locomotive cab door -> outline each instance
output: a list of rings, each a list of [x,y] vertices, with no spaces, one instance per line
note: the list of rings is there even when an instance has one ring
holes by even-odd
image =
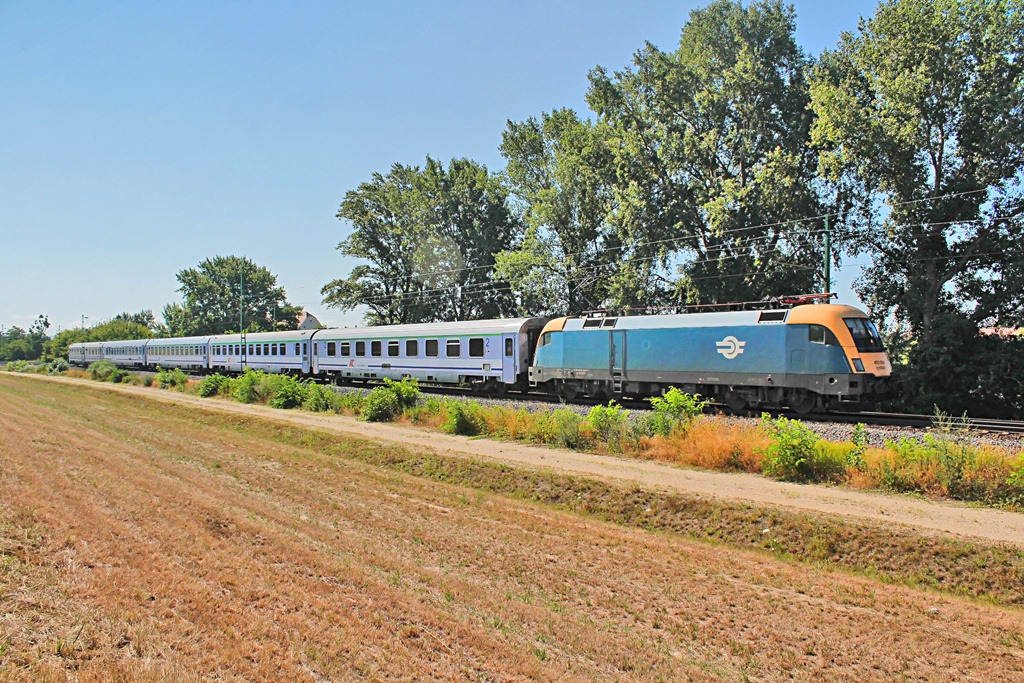
[[[625,330],[612,330],[610,333],[610,373],[612,380],[612,388],[614,393],[621,393],[623,385],[626,380],[626,343]]]

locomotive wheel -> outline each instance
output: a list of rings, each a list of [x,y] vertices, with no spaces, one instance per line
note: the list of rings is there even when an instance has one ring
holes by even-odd
[[[727,407],[732,411],[737,413],[746,409],[748,405],[748,401],[740,394],[733,392],[729,392],[725,397],[724,401]]]
[[[816,395],[808,391],[803,390],[796,392],[789,402],[790,408],[798,414],[805,415],[813,412],[817,404],[817,399]]]
[[[559,386],[558,395],[566,401],[573,401],[577,396],[577,391],[575,387],[564,382]]]

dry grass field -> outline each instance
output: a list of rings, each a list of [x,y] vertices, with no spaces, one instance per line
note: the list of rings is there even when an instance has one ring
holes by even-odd
[[[814,680],[1024,680],[1024,614],[1020,609],[908,587],[759,553],[642,530],[380,466],[398,446],[336,436],[328,453],[312,435],[307,445],[270,419],[231,416],[124,394],[15,377],[0,374],[0,680],[221,680]]]

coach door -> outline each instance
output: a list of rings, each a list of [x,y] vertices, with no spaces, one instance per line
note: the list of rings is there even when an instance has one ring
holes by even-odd
[[[306,339],[301,342],[302,356],[302,373],[309,374],[311,369],[311,365],[309,353],[309,343]]]
[[[625,330],[612,330],[610,333],[610,371],[614,393],[621,393],[623,384],[626,380],[626,347]]]
[[[518,334],[505,334],[502,339],[502,381],[507,384],[512,384],[516,382],[517,376],[519,369],[519,361]]]

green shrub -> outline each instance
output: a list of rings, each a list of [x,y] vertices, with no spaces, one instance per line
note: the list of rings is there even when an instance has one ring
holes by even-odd
[[[236,401],[247,404],[254,403],[257,399],[256,387],[257,388],[265,374],[261,371],[257,371],[247,368],[243,374],[231,380],[230,387],[230,395]]]
[[[551,413],[550,418],[553,428],[552,441],[556,444],[572,450],[584,446],[586,441],[582,434],[581,429],[584,419],[572,409],[560,408]]]
[[[687,426],[698,416],[702,413],[707,403],[700,400],[699,395],[693,395],[682,392],[678,388],[672,387],[661,397],[656,397],[649,399],[653,410],[652,416],[643,422],[649,425],[650,432],[668,437],[672,430],[678,426]]]
[[[629,413],[614,401],[610,401],[607,406],[594,406],[589,412],[585,420],[597,439],[607,445],[611,451],[620,449],[625,436]]]
[[[416,405],[420,395],[420,391],[418,385],[418,381],[414,378],[408,377],[403,379],[399,382],[395,382],[387,378],[383,380],[385,387],[394,393],[398,401],[400,409],[404,410],[412,408]]]
[[[223,391],[226,386],[230,384],[230,377],[215,373],[204,378],[199,386],[198,393],[199,397],[209,397],[217,395]]]
[[[91,379],[98,381],[111,381],[111,379],[119,370],[113,362],[105,360],[94,362],[88,366],[88,371]]]
[[[158,367],[157,380],[161,388],[173,388],[181,390],[186,386],[188,379],[187,375],[179,368],[175,368],[171,370],[165,370]]]
[[[51,375],[57,375],[68,371],[70,366],[67,360],[63,358],[57,358],[46,365],[46,372]]]
[[[814,474],[814,461],[817,453],[816,446],[818,439],[817,435],[798,420],[791,420],[781,416],[773,420],[766,412],[761,419],[762,424],[770,434],[771,441],[766,449],[762,464],[762,470],[765,475],[788,481],[808,481]]]
[[[441,427],[442,431],[451,434],[470,436],[477,435],[480,431],[480,426],[474,418],[474,406],[479,407],[475,402],[464,403],[460,401],[446,401],[444,408],[446,415]]]
[[[341,397],[335,392],[326,386],[310,382],[306,385],[305,398],[302,405],[303,408],[314,412],[336,412],[341,405]]]
[[[351,391],[340,394],[335,394],[337,397],[337,403],[336,410],[343,412],[361,415],[367,394],[362,391]]]
[[[377,386],[364,399],[361,412],[367,421],[376,422],[393,420],[400,412],[401,408],[398,396],[387,386]]]
[[[290,409],[298,407],[304,403],[306,396],[306,384],[292,376],[276,374],[267,376],[260,384],[260,388],[267,392],[266,396],[271,407],[279,409]]]
[[[857,446],[851,442],[837,443],[819,439],[814,444],[814,454],[810,463],[810,478],[816,481],[829,481],[838,483],[845,479],[848,465],[851,459],[851,454],[856,451]]]

